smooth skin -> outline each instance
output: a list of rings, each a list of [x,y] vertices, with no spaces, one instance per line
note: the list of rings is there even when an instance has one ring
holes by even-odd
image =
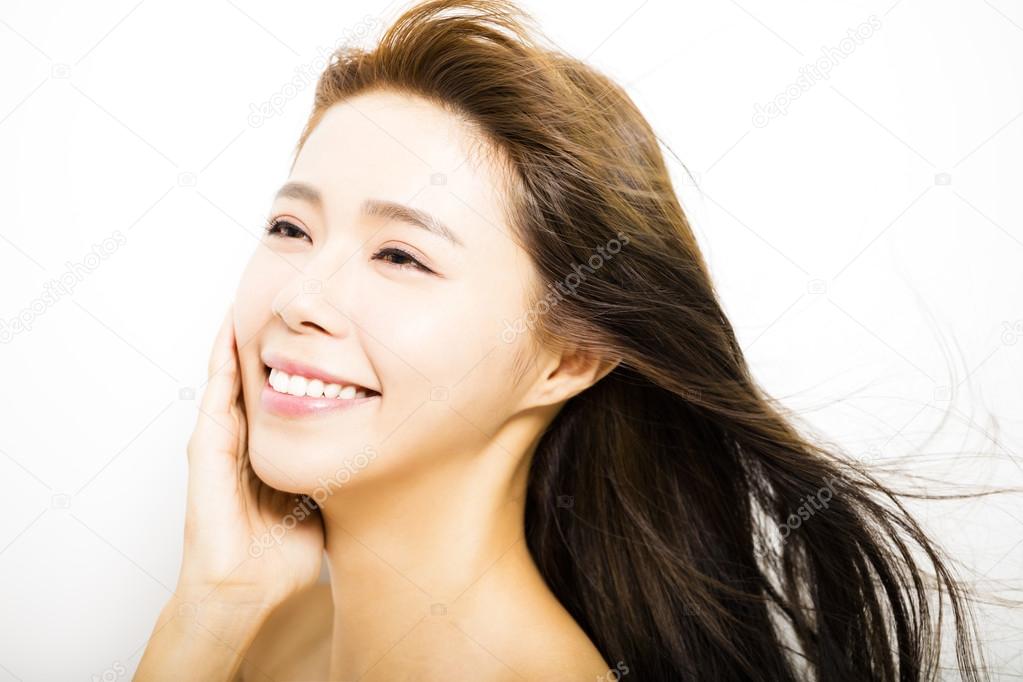
[[[282,657],[302,651],[287,635],[305,631],[306,657],[327,650],[315,629],[329,627],[329,661],[321,662],[329,680],[603,680],[611,667],[547,587],[525,545],[523,518],[528,467],[538,439],[564,402],[605,376],[616,364],[567,346],[528,354],[530,362],[520,382],[510,380],[531,332],[502,337],[507,321],[525,318],[536,271],[504,221],[502,176],[493,156],[475,154],[481,141],[462,120],[433,103],[404,94],[376,90],[331,107],[304,144],[287,179],[316,189],[321,200],[279,195],[271,206],[270,220],[287,220],[289,228],[264,236],[246,269],[210,359],[210,380],[189,449],[189,481],[185,547],[177,594],[162,611],[136,679],[172,679],[186,669],[195,679],[230,680],[241,670],[255,679],[310,679],[307,659],[289,667]],[[351,410],[303,418],[283,417],[263,409],[264,351],[279,352],[381,391],[381,398]],[[461,246],[401,221],[360,212],[367,198],[409,204],[438,218],[456,233]],[[303,517],[255,558],[249,543],[283,523],[302,495],[318,495],[320,512]],[[316,584],[324,549],[329,568],[331,609],[322,608],[327,590]],[[394,247],[413,255],[426,269],[390,252]],[[243,666],[243,657],[257,637],[260,647]],[[374,457],[353,467],[368,450]]]

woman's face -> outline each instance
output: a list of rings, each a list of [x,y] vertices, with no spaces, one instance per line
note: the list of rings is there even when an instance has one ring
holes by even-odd
[[[282,221],[272,234],[264,235],[242,276],[236,296],[235,318],[252,464],[259,477],[278,489],[309,494],[316,489],[421,473],[425,467],[456,466],[489,442],[502,423],[518,411],[530,380],[512,387],[514,354],[529,341],[525,334],[508,333],[526,314],[535,271],[526,253],[513,242],[502,211],[498,170],[471,151],[476,139],[459,120],[425,99],[374,91],[339,104],[327,111],[300,151],[284,191],[274,199],[269,219]],[[289,361],[310,368],[306,374],[336,377],[379,392],[379,396],[351,403],[338,398],[290,397],[267,386],[268,364],[281,368]],[[450,230],[449,238],[385,211],[388,202],[417,209]],[[341,402],[349,406],[343,409],[314,409]],[[305,408],[310,414],[288,414]]]

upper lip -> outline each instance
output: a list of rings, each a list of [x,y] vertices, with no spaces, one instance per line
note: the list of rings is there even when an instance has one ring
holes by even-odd
[[[328,371],[289,358],[275,352],[264,352],[261,357],[264,364],[271,368],[279,370],[291,375],[299,375],[312,379],[319,379],[326,384],[335,383],[344,386],[351,385],[378,393],[378,390],[356,381]]]

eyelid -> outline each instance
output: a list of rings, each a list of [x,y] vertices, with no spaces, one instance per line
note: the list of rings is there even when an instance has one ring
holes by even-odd
[[[288,222],[293,224],[297,227],[302,228],[304,232],[306,229],[300,220],[289,214],[272,214],[267,223],[271,225],[280,222]]]
[[[273,236],[279,236],[270,231],[279,224],[287,224],[301,231],[311,243],[312,239],[308,229],[303,225],[301,221],[289,215],[277,215],[269,218],[264,225],[264,233]]]
[[[430,267],[429,260],[420,250],[406,242],[396,241],[393,240],[382,243],[377,250],[378,252],[388,248],[395,248],[406,252],[427,267]]]
[[[397,255],[411,262],[404,264],[391,264],[400,270],[412,269],[427,275],[433,275],[437,276],[437,273],[412,252],[403,248],[391,245],[393,246],[381,246],[372,257],[373,260],[378,260],[385,261],[386,256]]]

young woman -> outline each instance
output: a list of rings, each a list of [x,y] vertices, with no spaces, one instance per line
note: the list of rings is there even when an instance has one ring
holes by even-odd
[[[159,616],[136,679],[232,679],[242,668],[255,679],[408,680],[924,680],[936,676],[940,637],[927,571],[952,608],[961,675],[977,679],[967,599],[940,554],[888,489],[852,464],[800,435],[778,405],[753,380],[671,183],[654,132],[620,87],[585,65],[556,51],[512,4],[490,0],[438,0],[414,6],[389,27],[374,50],[340,49],[319,80],[313,112],[299,140],[290,176],[273,201],[265,236],[245,271],[210,358],[209,379],[190,446],[185,552],[176,594]],[[289,638],[292,672],[261,648]],[[314,589],[325,548],[330,592]]]

